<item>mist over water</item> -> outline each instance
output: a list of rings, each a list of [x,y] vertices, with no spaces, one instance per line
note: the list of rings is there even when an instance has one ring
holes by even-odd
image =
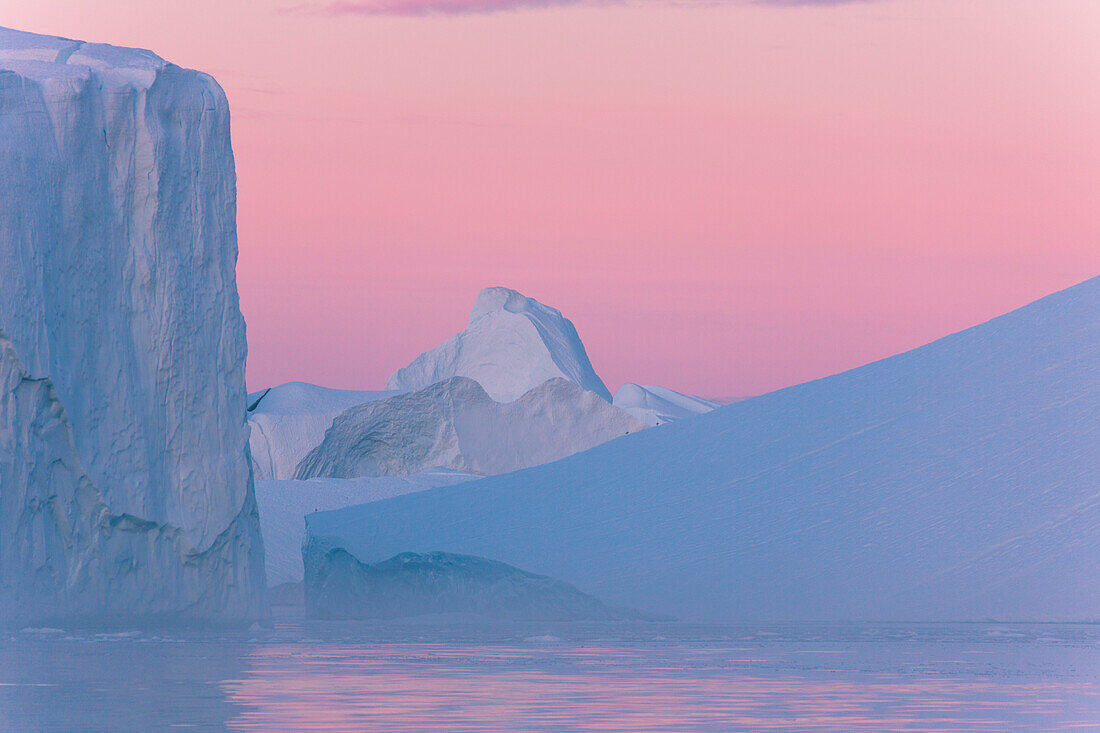
[[[31,628],[0,636],[0,730],[143,730],[150,726],[242,730],[492,731],[496,730],[671,731],[907,730],[932,731],[1079,730],[1100,726],[1100,626],[1035,624],[718,626],[674,624],[535,624],[306,622],[284,617],[271,632],[158,634],[144,631],[100,633]]]

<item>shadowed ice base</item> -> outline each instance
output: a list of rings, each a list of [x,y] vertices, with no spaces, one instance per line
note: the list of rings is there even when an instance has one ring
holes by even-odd
[[[508,730],[661,731],[877,730],[968,731],[1090,729],[1100,726],[1100,627],[1084,625],[821,625],[708,627],[658,623],[617,624],[482,624],[461,622],[308,622],[286,619],[271,630],[238,635],[198,633],[167,637],[145,632],[109,634],[30,629],[0,637],[0,729],[134,730],[175,726],[253,730],[503,731]]]

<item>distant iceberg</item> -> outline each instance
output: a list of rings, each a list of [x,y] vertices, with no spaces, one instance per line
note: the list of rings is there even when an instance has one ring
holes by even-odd
[[[597,599],[566,583],[483,558],[445,553],[404,553],[377,564],[363,564],[339,546],[328,546],[322,538],[311,534],[303,553],[307,567],[305,593],[307,611],[310,617],[328,619],[389,619],[428,615],[472,615],[494,620],[523,621],[573,621],[635,618],[635,614],[610,609]]]
[[[902,354],[843,373],[740,402],[656,429],[641,431],[548,465],[309,517],[311,528],[323,536],[338,536],[342,547],[363,563],[373,564],[406,552],[440,551],[489,558],[569,582],[607,602],[702,620],[828,620],[944,621],[999,620],[1083,621],[1100,619],[1100,332],[1100,278],[1095,278],[998,318]]]
[[[573,383],[553,378],[510,403],[497,403],[473,380],[457,377],[406,394],[341,392],[335,401],[307,400],[317,408],[308,410],[283,410],[275,400],[261,413],[270,396],[263,398],[250,416],[253,450],[260,453],[257,475],[287,476],[293,464],[292,480],[256,481],[265,543],[268,550],[268,581],[272,585],[302,580],[301,550],[306,513],[376,500],[458,482],[555,460],[633,431],[646,429],[646,425]],[[329,411],[343,399],[362,402],[334,415]],[[268,393],[281,399],[286,396],[284,387]],[[304,389],[312,395],[321,388]]]
[[[492,400],[475,380],[457,376],[416,391],[356,406],[337,416],[320,444],[299,463],[295,477],[300,480],[318,477],[339,478],[410,475],[437,468],[470,473],[497,474],[556,460],[634,431],[645,429],[646,425],[575,384],[558,378],[548,380],[508,404]]]
[[[610,402],[611,394],[594,370],[575,327],[557,310],[508,288],[494,287],[484,289],[477,297],[467,328],[431,351],[425,352],[390,377],[387,390],[416,390],[458,376],[476,380],[495,401],[510,402],[550,379],[559,378],[570,381]]]
[[[642,386],[632,383],[625,383],[615,394],[613,404],[650,426],[656,426],[708,412],[720,406],[719,403],[693,396],[686,395],[667,388],[653,385]]]
[[[304,577],[301,555],[306,513],[380,499],[548,462],[647,427],[645,423],[610,403],[610,393],[596,375],[572,324],[556,310],[506,288],[487,288],[479,294],[467,329],[396,374],[385,391],[336,390],[303,383],[291,383],[249,394],[248,424],[265,542],[268,549],[268,580],[271,585],[295,584]]]

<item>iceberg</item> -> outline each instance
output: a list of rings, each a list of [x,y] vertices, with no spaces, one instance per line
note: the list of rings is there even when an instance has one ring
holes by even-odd
[[[552,461],[647,426],[609,403],[607,390],[595,375],[573,326],[557,311],[505,288],[489,288],[480,293],[471,318],[471,328],[419,361],[432,361],[439,368],[393,378],[385,391],[337,390],[304,383],[290,383],[248,395],[248,422],[270,586],[293,584],[303,579],[301,553],[307,513],[372,501]],[[495,398],[480,382],[453,372],[474,373],[494,390]],[[527,388],[521,395],[508,390]]]
[[[402,553],[446,552],[488,558],[562,580],[613,605],[646,609],[695,620],[1084,621],[1100,619],[1100,426],[1100,278],[1095,278],[980,325],[863,367],[715,409],[709,413],[624,437],[543,466],[308,517],[311,532],[334,539],[361,563],[379,563]]]
[[[217,623],[246,623],[266,616],[263,550],[248,458],[244,384],[245,332],[236,290],[235,174],[226,97],[212,77],[165,62],[153,53],[0,29],[0,290],[0,616],[6,624],[48,619],[158,618]]]
[[[610,402],[611,394],[594,370],[574,325],[557,310],[508,288],[492,287],[480,291],[470,316],[468,327],[433,350],[423,353],[407,366],[395,372],[387,382],[387,389],[404,391],[417,390],[457,376],[473,379],[497,402],[510,402],[550,379],[557,378],[568,380]]]
[[[334,509],[428,489],[555,460],[633,431],[645,429],[646,425],[571,382],[552,378],[511,403],[496,403],[474,380],[458,377],[410,393],[338,391],[304,384],[289,384],[250,396],[249,420],[261,525],[267,553],[268,585],[299,582],[303,576],[301,554],[307,513]]]
[[[339,546],[329,546],[324,539],[311,534],[303,553],[307,566],[305,592],[306,611],[311,617],[327,619],[390,619],[429,615],[471,615],[499,621],[574,621],[630,618],[632,614],[614,611],[595,598],[566,583],[488,559],[447,553],[404,553],[374,565],[363,564]]]
[[[349,478],[379,476],[405,476],[438,468],[467,473],[496,474],[553,461],[647,426],[572,382],[555,377],[508,403],[494,401],[476,380],[457,376],[423,389],[353,407],[337,416],[320,445],[300,461],[295,478]]]

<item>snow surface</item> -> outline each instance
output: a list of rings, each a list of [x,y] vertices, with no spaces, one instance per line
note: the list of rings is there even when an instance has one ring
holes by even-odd
[[[988,322],[902,354],[837,375],[729,405],[703,415],[615,440],[558,462],[514,473],[307,517],[309,532],[371,564],[403,552],[443,551],[487,557],[567,581],[609,603],[670,613],[684,619],[1080,620],[1100,618],[1100,423],[1100,277]]]
[[[478,382],[493,399],[499,402],[510,402],[552,378],[562,378],[575,383],[611,403],[611,394],[594,371],[575,327],[556,309],[544,305],[513,290],[501,287],[491,287],[481,291],[472,310],[468,327],[436,348],[420,355],[409,365],[395,372],[389,379],[387,390],[417,390],[456,376],[468,377]]]
[[[649,385],[643,386],[632,383],[625,383],[615,394],[613,404],[650,426],[660,425],[710,411],[720,406],[719,403],[693,396],[689,396],[664,387]]]
[[[264,616],[263,554],[246,449],[244,368],[245,334],[236,291],[235,175],[225,94],[210,76],[171,65],[149,52],[0,29],[0,332],[0,618],[178,615],[206,621],[239,621]]]
[[[306,383],[292,382],[248,395],[250,437],[249,444],[256,480],[276,480],[293,479],[299,462],[324,439],[325,431],[332,426],[334,418],[349,407],[393,396],[400,392],[383,390],[365,391],[332,389]]]
[[[468,473],[495,474],[556,460],[647,426],[574,383],[558,378],[548,380],[508,404],[494,401],[475,380],[457,376],[416,391],[354,407],[338,415],[321,444],[300,462],[295,478],[349,478],[365,476],[400,476],[418,473],[439,467]]]
[[[440,486],[450,485],[481,477],[452,471],[438,470],[402,477],[381,477],[346,479],[332,479],[318,478],[305,481],[289,480],[256,480],[256,495],[266,554],[267,581],[270,588],[284,583],[300,582],[303,578],[302,547],[305,536],[305,516],[312,512],[328,510],[379,500]]]

